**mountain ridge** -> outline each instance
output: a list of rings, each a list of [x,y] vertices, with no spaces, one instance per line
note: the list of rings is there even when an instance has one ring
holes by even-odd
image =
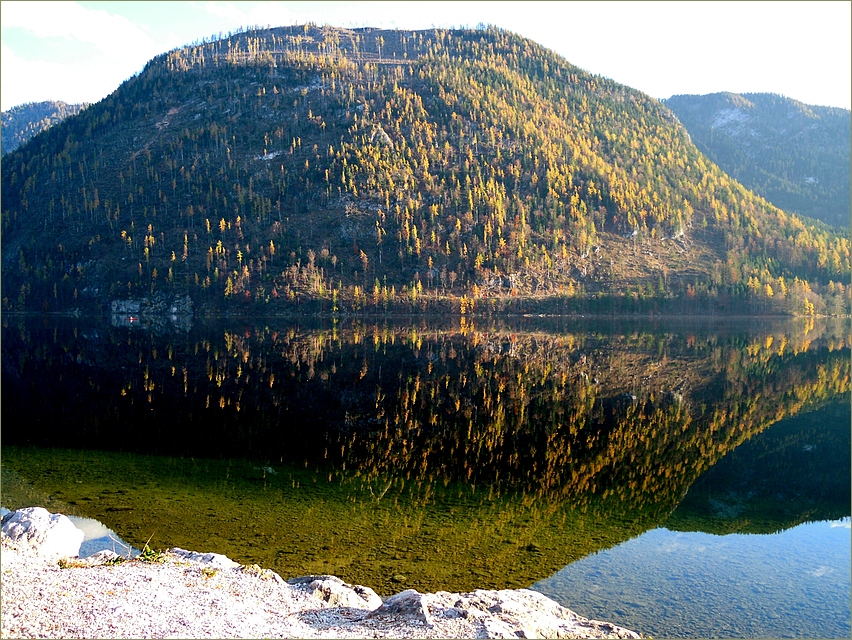
[[[75,308],[103,309],[110,299],[156,294],[189,295],[204,310],[275,313],[288,309],[339,312],[410,310],[498,311],[517,308],[514,302],[546,299],[577,310],[606,298],[611,310],[705,312],[710,309],[790,313],[840,313],[848,305],[849,240],[820,222],[786,214],[753,195],[704,159],[672,112],[652,98],[604,78],[588,74],[535,43],[501,30],[419,31],[353,30],[308,26],[249,31],[163,53],[103,101],[35,138],[3,162],[4,308],[56,310]]]
[[[74,104],[69,104],[62,101],[49,100],[22,104],[2,112],[2,151],[4,155],[14,150],[26,142],[35,135],[70,116],[75,115],[87,107],[90,103]]]
[[[812,217],[837,226],[848,226],[850,222],[850,174],[850,110],[810,105],[777,94],[763,93],[738,94],[725,92],[701,96],[691,95],[674,95],[664,102],[685,125],[697,147],[731,176],[784,210]]]

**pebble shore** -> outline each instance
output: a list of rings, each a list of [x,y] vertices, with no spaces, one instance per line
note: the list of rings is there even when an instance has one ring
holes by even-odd
[[[383,601],[371,589],[350,585],[332,576],[314,576],[286,581],[273,572],[256,566],[241,566],[222,555],[197,553],[174,549],[159,555],[152,561],[118,559],[112,552],[102,552],[88,559],[46,559],[32,548],[16,544],[5,534],[0,542],[0,635],[4,638],[260,638],[509,638],[528,637],[639,638],[638,634],[611,624],[584,619],[539,593],[529,590],[477,591],[467,594],[402,592]]]

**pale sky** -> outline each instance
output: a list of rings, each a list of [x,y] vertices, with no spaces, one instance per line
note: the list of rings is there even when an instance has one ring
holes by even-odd
[[[321,25],[415,29],[491,24],[523,35],[559,53],[573,64],[664,100],[674,94],[704,94],[722,91],[778,93],[811,104],[849,108],[852,95],[852,2],[834,1],[595,2],[93,2],[2,0],[0,4],[0,99],[3,111],[19,104],[51,99],[74,103],[99,101],[138,71],[155,55],[202,38],[248,26],[280,26],[311,22]]]

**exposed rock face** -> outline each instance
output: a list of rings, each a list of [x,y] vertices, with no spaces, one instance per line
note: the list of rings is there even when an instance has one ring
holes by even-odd
[[[193,316],[193,304],[191,299],[188,295],[168,296],[157,294],[150,298],[119,300],[113,300],[110,304],[111,322],[113,326],[138,326],[154,328],[162,328],[166,325],[170,325],[179,330],[188,331],[191,327]]]
[[[111,305],[111,314],[121,314],[149,316],[181,316],[192,315],[193,309],[191,298],[187,295],[171,297],[156,295],[151,298],[120,300],[112,300]]]
[[[42,507],[30,507],[8,513],[2,519],[2,532],[18,548],[25,549],[46,560],[53,560],[69,557],[77,557],[85,534],[75,527],[69,518],[60,514],[52,514]]]

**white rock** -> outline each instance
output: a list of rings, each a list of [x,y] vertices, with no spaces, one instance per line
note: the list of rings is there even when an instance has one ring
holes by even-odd
[[[320,575],[316,576],[306,576],[289,580],[288,584],[299,587],[307,587],[308,592],[313,596],[327,603],[332,607],[345,607],[370,611],[376,609],[382,605],[382,600],[375,591],[370,588],[359,585],[353,585],[346,583],[337,576],[327,575]]]
[[[52,514],[42,507],[28,507],[6,514],[2,519],[2,532],[16,547],[34,552],[38,557],[48,560],[70,557],[77,557],[84,537],[84,532],[76,528],[69,518],[61,514]]]
[[[435,624],[430,614],[426,596],[413,589],[408,589],[390,597],[378,608],[370,614],[370,618],[387,616],[397,620],[410,620],[424,623],[430,627]]]
[[[471,593],[457,594],[442,592],[427,595],[430,612],[435,619],[456,617],[461,613],[467,618],[482,625],[486,636],[490,638],[531,638],[536,637],[559,638],[570,637],[593,638],[636,638],[641,637],[634,632],[609,623],[586,619],[538,592],[527,589],[511,590],[478,590]]]
[[[184,550],[176,547],[169,550],[169,553],[184,561],[202,564],[218,569],[228,569],[240,567],[240,564],[221,554],[211,553],[202,553]]]

